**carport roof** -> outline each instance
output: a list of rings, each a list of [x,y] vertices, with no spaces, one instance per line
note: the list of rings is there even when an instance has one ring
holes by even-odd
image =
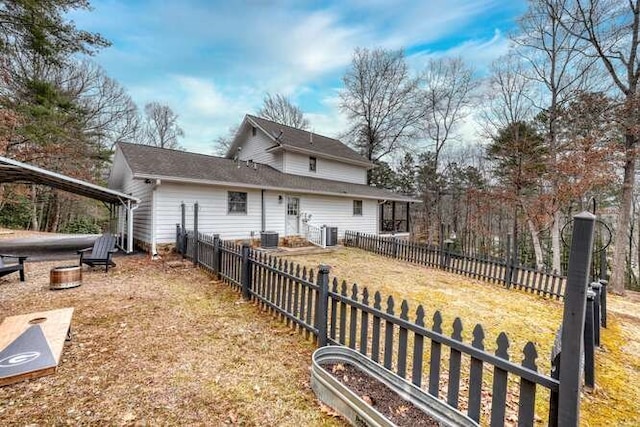
[[[0,183],[31,183],[43,185],[109,203],[117,204],[129,201],[134,203],[138,203],[139,199],[129,195],[81,180],[46,170],[38,167],[0,156]]]

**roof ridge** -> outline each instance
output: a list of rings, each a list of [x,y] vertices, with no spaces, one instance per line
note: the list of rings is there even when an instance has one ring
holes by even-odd
[[[223,160],[227,160],[234,161],[225,157],[195,152],[179,149],[159,147],[152,145],[138,143],[134,143],[121,141],[116,144],[121,145],[127,145],[136,147],[141,147],[151,149],[169,151],[167,152],[182,153],[192,155],[203,156],[209,158],[215,158]]]
[[[257,115],[247,114],[247,116],[255,119],[262,120],[275,124],[279,126],[283,126],[293,130],[309,133],[325,138],[333,140],[341,143],[345,145],[343,142],[338,139],[321,134],[304,129],[298,128],[288,125],[277,122],[273,120],[258,116]]]

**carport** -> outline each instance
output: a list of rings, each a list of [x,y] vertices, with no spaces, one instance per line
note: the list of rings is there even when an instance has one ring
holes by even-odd
[[[46,170],[41,168],[0,156],[0,183],[28,183],[48,186],[53,188],[101,201],[109,208],[109,218],[110,232],[116,235],[119,248],[127,253],[131,253],[133,249],[133,211],[138,207],[139,199],[132,196],[84,181]]]

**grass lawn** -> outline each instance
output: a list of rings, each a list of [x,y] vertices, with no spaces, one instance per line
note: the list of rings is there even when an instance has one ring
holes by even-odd
[[[73,340],[66,345],[56,374],[0,388],[0,425],[78,425],[97,424],[120,425],[216,425],[231,424],[254,425],[343,425],[341,421],[323,412],[309,386],[309,369],[313,345],[254,305],[243,302],[240,295],[194,268],[169,268],[162,262],[152,262],[142,255],[116,258],[118,266],[106,275],[103,270],[85,271],[82,287],[56,291],[48,291],[49,269],[56,265],[65,265],[65,261],[30,263],[26,265],[27,283],[20,283],[16,274],[0,279],[0,311],[1,317],[65,307],[75,307],[72,324]]]
[[[551,350],[556,332],[562,320],[563,303],[518,291],[508,290],[499,285],[477,281],[466,277],[390,259],[357,249],[346,248],[327,254],[287,256],[290,261],[315,268],[319,264],[331,265],[331,275],[369,289],[370,294],[379,290],[383,295],[383,310],[386,297],[393,294],[397,314],[402,298],[410,303],[410,320],[418,304],[422,304],[426,312],[425,323],[430,326],[428,321],[436,310],[440,310],[443,318],[443,331],[450,335],[455,317],[461,317],[464,327],[463,336],[465,342],[470,343],[474,325],[479,322],[485,330],[485,349],[495,352],[497,335],[504,330],[510,339],[509,359],[521,363],[522,350],[527,341],[532,341],[536,346],[539,356],[537,362],[540,371],[549,375]],[[615,425],[620,426],[640,426],[640,297],[636,294],[625,298],[610,296],[608,328],[602,331],[602,347],[596,350],[596,389],[584,392],[581,407],[581,424],[585,426]],[[547,396],[539,399],[538,410],[545,411]],[[541,421],[547,418],[543,412]]]

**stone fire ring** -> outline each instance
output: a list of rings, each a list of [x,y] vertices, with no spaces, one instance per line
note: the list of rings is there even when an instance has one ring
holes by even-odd
[[[50,289],[53,290],[67,289],[77,287],[82,285],[82,267],[77,265],[71,266],[63,266],[55,267],[50,270]]]

